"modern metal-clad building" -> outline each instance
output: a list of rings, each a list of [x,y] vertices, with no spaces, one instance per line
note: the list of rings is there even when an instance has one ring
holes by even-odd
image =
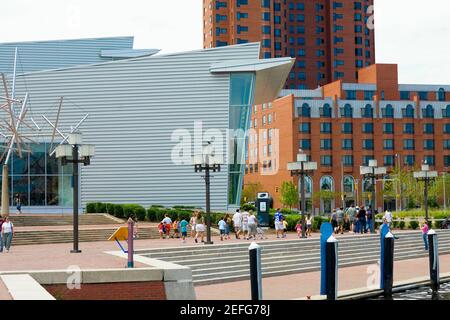
[[[39,41],[4,43],[0,43],[0,73],[13,74],[15,53],[17,47],[17,72],[24,73],[45,70],[63,68],[80,65],[92,64],[146,55],[151,55],[156,53],[160,50],[153,49],[133,50],[134,37],[114,37],[82,39],[50,41]]]
[[[288,58],[260,60],[260,44],[255,43],[166,55],[152,55],[97,64],[73,66],[61,69],[30,72],[17,75],[16,97],[23,97],[27,91],[30,97],[30,115],[40,128],[39,132],[28,132],[40,142],[31,145],[34,152],[22,159],[15,156],[11,164],[11,196],[20,192],[26,210],[35,211],[65,210],[71,207],[71,183],[69,166],[62,168],[55,158],[49,156],[52,128],[42,115],[55,123],[58,101],[64,97],[58,128],[66,134],[87,114],[87,119],[80,127],[85,143],[96,145],[96,155],[89,166],[81,168],[81,204],[97,201],[120,203],[205,206],[204,183],[200,175],[194,172],[191,157],[201,151],[201,143],[212,138],[222,149],[225,165],[213,176],[211,205],[213,210],[227,210],[239,205],[245,161],[245,136],[229,134],[229,129],[248,129],[250,121],[250,106],[273,100],[283,86],[294,60]],[[121,55],[116,51],[107,54]]]

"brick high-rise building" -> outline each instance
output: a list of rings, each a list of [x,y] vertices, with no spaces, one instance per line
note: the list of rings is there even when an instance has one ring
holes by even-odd
[[[375,64],[359,71],[359,80],[355,84],[337,81],[314,90],[282,90],[280,98],[270,103],[254,106],[251,119],[251,130],[249,134],[246,173],[244,180],[245,185],[260,183],[262,191],[271,193],[275,206],[280,207],[281,186],[284,181],[292,181],[299,186],[299,178],[292,178],[287,168],[287,163],[295,161],[300,148],[312,161],[318,162],[318,170],[308,175],[306,183],[306,197],[310,213],[329,213],[335,206],[370,205],[371,180],[361,177],[360,166],[367,166],[372,158],[377,160],[379,166],[387,166],[387,176],[378,178],[388,178],[394,169],[402,168],[411,171],[419,169],[421,164],[426,161],[434,171],[450,173],[450,85],[398,84],[398,67],[394,64]],[[394,210],[396,203],[395,195],[379,192],[384,189],[383,181],[378,181],[376,187],[376,208]],[[317,199],[322,191],[331,191],[335,193],[335,199]],[[403,209],[407,204],[407,197],[401,195],[397,205]]]
[[[208,48],[250,42],[262,42],[262,58],[284,57],[288,56],[295,57],[297,60],[286,83],[286,89],[311,89],[338,80],[349,82],[357,82],[357,70],[375,63],[375,50],[373,20],[373,0],[314,0],[203,0],[204,6],[204,47]]]

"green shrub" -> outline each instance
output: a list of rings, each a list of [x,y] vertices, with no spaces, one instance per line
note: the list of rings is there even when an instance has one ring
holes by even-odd
[[[414,230],[418,229],[419,225],[419,222],[414,220],[413,220],[411,221],[410,222],[410,227],[413,231]]]
[[[147,220],[152,222],[156,222],[157,220],[157,209],[156,209],[152,207],[150,207],[147,211]]]
[[[252,211],[256,212],[256,207],[253,205],[249,204],[245,204],[241,206],[241,210],[246,211],[254,210]]]
[[[146,219],[146,212],[145,208],[139,205],[137,205],[134,210],[134,214],[138,221],[145,221]]]
[[[392,225],[394,229],[398,228],[399,224],[399,221],[397,220],[393,220],[392,223]]]
[[[86,212],[89,213],[97,213],[95,212],[96,210],[96,203],[87,203],[86,208]]]
[[[109,215],[114,215],[114,210],[115,204],[107,203],[106,206],[106,213],[111,214]]]
[[[188,210],[193,211],[195,208],[195,206],[173,206],[173,209],[175,209]]]
[[[324,221],[322,217],[318,216],[314,217],[313,220],[312,229],[315,231],[319,231],[321,226]]]
[[[444,221],[436,220],[435,219],[434,224],[435,229],[441,229],[443,222]]]
[[[124,212],[123,205],[117,204],[115,205],[114,206],[114,216],[118,218],[124,218]]]
[[[164,208],[164,206],[162,205],[157,204],[153,204],[152,206],[151,204],[151,208]]]
[[[106,204],[104,203],[99,202],[97,203],[96,204],[96,213],[106,213]]]
[[[402,230],[404,230],[406,225],[405,221],[403,220],[402,219],[399,223],[399,228]]]
[[[159,222],[163,220],[164,218],[164,217],[166,210],[162,208],[160,209],[156,212],[156,218],[157,220],[155,221]]]

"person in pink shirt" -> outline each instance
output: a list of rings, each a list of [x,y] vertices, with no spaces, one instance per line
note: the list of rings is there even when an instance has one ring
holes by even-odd
[[[429,229],[428,224],[425,222],[424,222],[421,227],[423,239],[425,247],[425,250],[428,250],[428,239],[427,237]]]

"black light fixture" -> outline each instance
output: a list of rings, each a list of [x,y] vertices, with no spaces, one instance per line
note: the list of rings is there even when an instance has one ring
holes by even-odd
[[[211,239],[211,224],[210,201],[210,172],[220,172],[221,168],[221,158],[212,153],[211,146],[211,142],[209,141],[203,145],[202,155],[194,155],[194,167],[196,173],[205,171],[205,175],[204,177],[205,181],[206,199],[206,213],[207,235],[207,240],[204,244],[213,244],[213,241]]]
[[[79,249],[79,228],[78,220],[79,198],[79,165],[81,162],[85,166],[90,165],[90,158],[95,155],[95,147],[92,145],[82,145],[82,134],[78,132],[70,133],[68,140],[70,144],[59,145],[56,149],[56,157],[61,159],[61,165],[64,166],[69,163],[73,163],[73,249],[70,253],[82,253]]]

